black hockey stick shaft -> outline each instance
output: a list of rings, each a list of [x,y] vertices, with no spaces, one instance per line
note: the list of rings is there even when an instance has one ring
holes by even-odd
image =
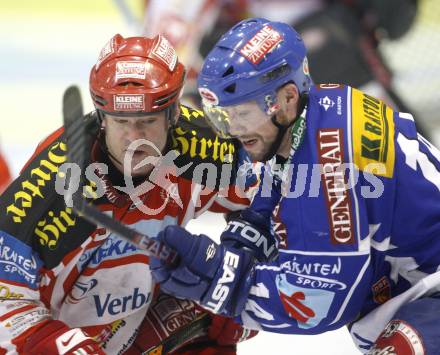
[[[64,127],[67,143],[67,158],[69,163],[74,163],[78,165],[81,172],[81,176],[78,189],[71,195],[72,207],[79,215],[87,220],[91,223],[104,227],[135,244],[140,248],[147,251],[151,255],[157,258],[163,259],[171,264],[176,258],[176,254],[162,243],[136,230],[131,228],[112,218],[104,213],[92,204],[90,204],[82,194],[86,185],[85,173],[91,146],[88,135],[87,128],[88,123],[84,117],[81,96],[78,86],[70,86],[66,90],[63,96],[63,111]],[[71,177],[67,176],[66,182],[69,185]]]

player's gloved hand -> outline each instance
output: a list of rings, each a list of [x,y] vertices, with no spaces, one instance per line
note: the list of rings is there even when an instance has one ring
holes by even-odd
[[[72,355],[81,354],[88,355],[105,355],[105,352],[100,348],[99,344],[92,339],[79,328],[70,328],[62,322],[57,320],[51,320],[44,325],[30,336],[27,340],[23,348],[23,353],[31,355],[44,355],[49,354]]]
[[[248,251],[260,262],[265,262],[270,261],[278,254],[276,238],[272,234],[270,231],[270,217],[248,208],[239,212],[238,216],[235,216],[229,219],[227,226],[220,238],[221,242],[223,245],[237,249],[244,249]]]
[[[205,235],[192,235],[183,228],[178,226],[168,226],[157,236],[160,240],[176,251],[179,257],[175,264],[169,265],[155,258],[150,258],[150,265],[154,277],[164,292],[180,297],[193,300],[215,313],[235,316],[241,313],[248,295],[251,286],[253,274],[254,258],[248,251],[235,249],[222,244],[218,245]]]

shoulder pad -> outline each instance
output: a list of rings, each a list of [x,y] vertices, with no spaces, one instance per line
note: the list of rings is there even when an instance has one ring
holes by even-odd
[[[382,101],[353,88],[351,100],[353,153],[353,161],[359,170],[390,178],[394,176],[395,152],[394,137],[395,133],[394,118],[394,111]]]
[[[96,227],[79,218],[74,214],[72,209],[66,206],[63,196],[56,192],[55,183],[60,166],[67,161],[67,146],[65,142],[64,134],[61,135],[52,135],[43,142],[45,146],[34,156],[18,177],[8,188],[4,193],[0,201],[0,209],[2,217],[0,221],[0,229],[12,236],[31,246],[34,250],[38,250],[47,267],[52,267],[58,264],[65,255],[82,243]]]
[[[213,165],[216,169],[219,176],[221,175],[221,169],[226,165],[233,164],[235,167],[237,160],[238,148],[238,144],[235,140],[227,139],[223,139],[216,135],[205,118],[203,111],[197,110],[181,105],[180,108],[180,116],[176,125],[171,133],[173,149],[177,150],[180,155],[177,160],[181,166],[192,162],[191,168],[187,170],[185,174],[188,178],[192,177],[194,171],[199,165],[208,163]]]
[[[182,156],[186,156],[188,160],[194,161],[202,163],[209,162],[215,164],[231,163],[235,160],[236,154],[236,144],[233,140],[220,138],[214,132],[205,118],[203,111],[192,109],[185,106],[181,105],[181,113],[177,123],[172,132],[173,148],[177,150]]]

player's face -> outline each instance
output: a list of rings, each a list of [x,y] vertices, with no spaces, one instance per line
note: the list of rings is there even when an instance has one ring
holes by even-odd
[[[105,137],[108,150],[110,154],[110,158],[117,168],[124,173],[124,163],[126,172],[128,172],[133,176],[140,176],[148,174],[154,166],[142,161],[149,157],[157,157],[164,150],[167,139],[168,127],[168,123],[164,112],[160,112],[156,114],[141,116],[115,116],[106,114],[103,123],[105,130]]]
[[[271,121],[270,116],[263,112],[255,101],[246,103],[227,108],[225,108],[229,117],[229,134],[239,140],[253,161],[262,161],[269,151],[276,138],[278,131],[276,127]]]

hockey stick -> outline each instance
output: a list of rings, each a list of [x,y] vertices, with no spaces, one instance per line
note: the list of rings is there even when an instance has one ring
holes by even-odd
[[[131,228],[112,218],[101,211],[92,204],[90,204],[82,194],[86,185],[86,180],[84,174],[90,153],[91,145],[89,134],[87,129],[88,125],[94,124],[83,115],[83,109],[80,91],[77,86],[70,86],[66,90],[63,96],[63,111],[64,127],[67,143],[67,158],[69,163],[74,163],[78,165],[80,169],[81,175],[78,189],[66,198],[71,201],[74,211],[91,223],[102,226],[135,244],[140,248],[147,251],[150,255],[166,261],[171,264],[176,258],[176,253],[171,250],[162,243],[136,230]],[[67,187],[71,181],[71,174],[67,173],[66,180]]]

